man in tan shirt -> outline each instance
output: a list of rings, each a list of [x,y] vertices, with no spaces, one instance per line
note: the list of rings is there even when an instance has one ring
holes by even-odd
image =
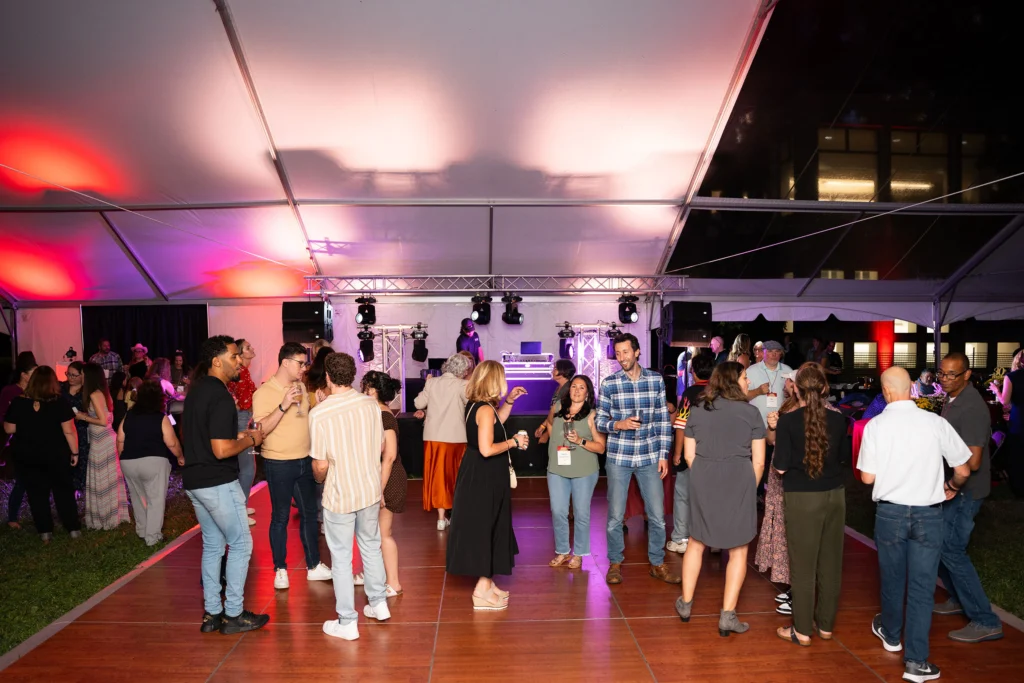
[[[326,536],[332,560],[337,619],[325,622],[323,628],[326,634],[348,640],[359,638],[352,572],[352,546],[354,532],[364,564],[365,590],[369,603],[363,610],[368,618],[383,621],[391,617],[386,600],[386,576],[383,561],[378,517],[382,499],[381,476],[381,454],[384,437],[381,412],[375,401],[352,388],[356,371],[354,359],[346,353],[331,353],[325,361],[329,396],[311,411],[309,421],[314,474],[317,480],[325,483],[322,502]]]
[[[306,348],[291,341],[282,346],[278,355],[279,366],[275,374],[252,395],[253,420],[260,425],[265,436],[262,453],[272,507],[269,537],[275,570],[274,587],[279,590],[290,588],[286,559],[288,524],[293,494],[300,513],[300,535],[305,554],[308,580],[331,580],[331,570],[321,562],[318,542],[317,499],[310,448],[310,438],[308,420],[309,400],[300,380],[308,364]]]

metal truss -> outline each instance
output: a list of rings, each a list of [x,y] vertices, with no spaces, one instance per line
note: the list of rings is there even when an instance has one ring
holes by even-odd
[[[360,375],[372,370],[377,370],[385,373],[392,377],[400,380],[403,389],[388,406],[401,412],[406,412],[405,386],[406,378],[405,355],[404,351],[406,339],[411,338],[411,331],[416,330],[427,331],[428,325],[418,323],[414,325],[374,325],[368,327],[375,335],[373,342],[375,355],[374,360],[364,363]]]
[[[623,293],[653,294],[658,293],[679,294],[687,291],[687,277],[678,275],[447,275],[425,276],[380,276],[351,277],[306,276],[306,295],[356,295],[364,293],[514,292],[571,293]]]
[[[612,373],[611,366],[606,357],[606,345],[609,339],[608,331],[622,327],[617,323],[612,323],[601,321],[595,323],[573,323],[565,322],[556,324],[557,328],[564,329],[567,324],[576,334],[573,339],[575,346],[575,362],[577,366],[577,373],[589,377],[593,383],[595,392],[599,392],[602,379]]]

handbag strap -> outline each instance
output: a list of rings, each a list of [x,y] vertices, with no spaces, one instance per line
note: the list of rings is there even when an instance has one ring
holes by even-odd
[[[496,409],[492,405],[479,402],[474,402],[474,406],[482,404],[491,407],[492,411],[494,414],[496,423],[500,425],[502,429],[504,438],[503,441],[508,441],[507,432],[503,424],[498,417]],[[511,453],[511,449],[507,451],[508,455],[509,465],[512,469]],[[468,427],[468,420],[469,416],[472,412],[472,408],[467,412],[466,419],[466,423]]]

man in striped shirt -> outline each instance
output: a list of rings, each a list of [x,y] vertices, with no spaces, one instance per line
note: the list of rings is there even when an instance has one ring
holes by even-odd
[[[356,370],[354,359],[346,353],[332,353],[326,357],[325,366],[329,396],[310,411],[309,424],[314,478],[323,485],[323,514],[326,536],[332,559],[332,571],[338,619],[324,622],[325,634],[352,641],[359,637],[355,607],[352,568],[353,534],[358,542],[364,565],[365,589],[369,602],[363,613],[369,618],[383,621],[391,617],[386,600],[386,578],[382,555],[378,516],[382,501],[381,478],[381,453],[384,436],[381,413],[375,401],[352,388]]]
[[[622,580],[621,569],[624,547],[622,527],[630,478],[636,476],[648,519],[648,551],[651,576],[668,583],[681,584],[681,576],[671,573],[664,563],[665,528],[664,517],[664,490],[661,480],[669,474],[668,454],[672,438],[664,381],[660,374],[639,365],[639,342],[634,335],[627,333],[616,338],[614,349],[621,371],[602,381],[596,420],[597,430],[608,434],[606,468],[608,496],[607,537],[610,566],[606,579],[608,584],[619,584]]]

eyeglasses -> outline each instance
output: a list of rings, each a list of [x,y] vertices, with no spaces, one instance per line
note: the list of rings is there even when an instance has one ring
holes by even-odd
[[[286,358],[285,361],[290,361],[298,363],[302,367],[307,368],[312,364],[310,363],[311,362],[298,360],[299,359]]]
[[[939,372],[935,374],[938,379],[955,379],[960,376],[966,373],[966,370],[958,373],[953,373]]]
[[[80,373],[75,374],[71,373],[67,373],[67,376],[69,379],[81,377]]]

